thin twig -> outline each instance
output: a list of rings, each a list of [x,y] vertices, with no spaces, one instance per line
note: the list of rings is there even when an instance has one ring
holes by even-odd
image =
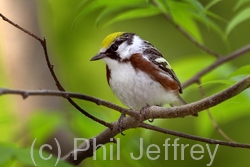
[[[210,144],[217,144],[231,147],[248,148],[250,149],[250,144],[246,144],[234,142],[231,142],[219,140],[206,138],[192,135],[180,132],[178,132],[162,128],[152,125],[144,123],[142,123],[138,126],[140,127],[151,130],[166,134],[170,134],[171,135],[180,137],[193,140],[202,142]]]
[[[206,110],[210,120],[212,123],[214,127],[221,136],[225,139],[230,142],[234,142],[234,140],[233,140],[227,135],[226,134],[218,125],[214,118],[213,117],[211,113],[209,108],[206,109]],[[199,82],[198,85],[199,83],[199,88],[202,98],[205,98],[205,93],[203,88],[202,85],[201,86]]]
[[[2,17],[2,19],[15,27],[27,34],[32,37],[41,42],[42,40],[38,37],[32,33],[27,30],[23,28],[17,24],[13,22],[6,17],[0,13],[0,17]]]
[[[4,95],[11,94],[21,95],[23,98],[24,99],[28,98],[30,96],[57,96],[65,98],[74,98],[83,100],[95,103],[98,105],[101,105],[111,109],[113,109],[120,112],[121,113],[129,115],[133,117],[138,117],[138,115],[139,113],[133,111],[119,106],[115,104],[98,98],[91,96],[83,94],[71,92],[62,91],[52,90],[17,90],[4,88],[0,88],[0,95]]]
[[[221,55],[212,50],[199,42],[194,38],[184,29],[179,25],[176,23],[171,19],[169,19],[170,17],[169,18],[167,14],[164,14],[165,18],[166,18],[170,21],[172,22],[172,23],[175,27],[177,29],[190,41],[196,45],[197,47],[201,49],[207,53],[216,57],[217,58],[219,58]]]
[[[185,88],[194,83],[195,83],[199,82],[200,78],[209,72],[220,66],[220,65],[225,63],[229,61],[239,57],[243,55],[248,52],[250,52],[250,44],[248,45],[247,45],[226,56],[222,57],[221,57],[218,59],[212,64],[202,70],[195,75],[187,81],[186,82],[182,84],[182,88]]]
[[[46,40],[44,37],[43,42],[41,42],[41,44],[44,50],[44,54],[46,59],[47,65],[53,78],[54,78],[54,80],[58,89],[58,90],[62,91],[66,91],[65,90],[61,84],[54,71],[54,67],[50,62],[50,61],[47,50]],[[112,124],[106,122],[90,114],[79,106],[79,105],[70,98],[68,97],[67,99],[71,104],[72,105],[79,111],[87,117],[107,127],[112,128]]]
[[[58,89],[58,90],[62,91],[66,91],[65,90],[61,84],[54,71],[54,67],[50,62],[47,49],[46,40],[45,38],[42,39],[32,33],[15,23],[10,20],[6,17],[0,13],[0,17],[2,17],[2,19],[15,27],[20,30],[27,34],[33,38],[39,41],[41,44],[44,51],[45,58],[47,63],[47,65],[52,76]],[[70,98],[68,97],[67,99],[71,104],[72,105],[79,111],[87,117],[107,127],[112,128],[112,124],[106,122],[95,117],[87,112],[78,105]]]

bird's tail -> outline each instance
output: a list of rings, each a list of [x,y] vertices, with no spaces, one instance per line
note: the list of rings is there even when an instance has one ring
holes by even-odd
[[[183,105],[188,104],[179,94],[178,96],[178,100],[173,103],[169,104],[173,107],[174,106],[179,106]],[[192,114],[192,115],[197,117],[198,116],[197,112],[196,114]]]

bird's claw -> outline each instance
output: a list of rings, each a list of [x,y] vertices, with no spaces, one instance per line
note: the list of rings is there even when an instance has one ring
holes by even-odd
[[[142,108],[140,111],[141,114],[143,114],[145,120],[146,118],[147,120],[146,115],[147,108],[151,107],[150,106],[149,104],[145,104],[147,105],[143,107]],[[148,119],[148,121],[152,123],[154,121],[153,117],[152,119]]]
[[[119,118],[118,121],[117,127],[119,132],[123,135],[126,135],[122,132],[123,126],[122,128],[123,120],[126,116],[126,115],[122,113]]]

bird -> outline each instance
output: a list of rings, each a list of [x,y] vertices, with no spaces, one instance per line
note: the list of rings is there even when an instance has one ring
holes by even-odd
[[[109,85],[114,94],[115,94],[122,103],[131,109],[140,109],[146,106],[153,106],[151,105],[162,106],[165,104],[169,104],[172,106],[178,106],[188,104],[180,95],[182,92],[181,84],[174,71],[168,62],[163,56],[160,51],[149,42],[143,39],[134,33],[124,32],[114,32],[106,37],[101,44],[101,47],[98,54],[91,58],[91,61],[102,60],[106,63],[106,77]]]

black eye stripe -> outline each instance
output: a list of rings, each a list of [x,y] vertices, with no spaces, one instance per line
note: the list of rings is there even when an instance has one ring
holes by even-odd
[[[115,43],[111,45],[110,48],[112,52],[115,52],[118,48],[119,46]]]
[[[105,53],[107,57],[108,57],[114,60],[120,61],[121,58],[120,57],[116,51],[118,48],[119,47],[115,44],[112,44],[109,49],[107,49]]]
[[[106,52],[108,53],[112,53],[116,52],[119,47],[121,43],[125,42],[123,41],[116,41],[112,44],[111,45],[107,50]]]
[[[112,44],[111,45],[106,51],[106,53],[112,54],[111,53],[113,54],[114,53],[116,53],[116,52],[119,47],[119,45],[124,41],[116,41]]]
[[[115,52],[110,54],[109,53],[109,57],[114,60],[120,61],[121,59],[117,53]]]
[[[120,62],[122,61],[118,53],[116,52],[119,47],[123,42],[127,42],[128,45],[132,45],[133,43],[133,36],[136,34],[130,33],[124,33],[124,34],[117,38],[110,46],[106,51],[105,54],[106,52],[107,57],[112,58],[110,59],[116,60]]]

